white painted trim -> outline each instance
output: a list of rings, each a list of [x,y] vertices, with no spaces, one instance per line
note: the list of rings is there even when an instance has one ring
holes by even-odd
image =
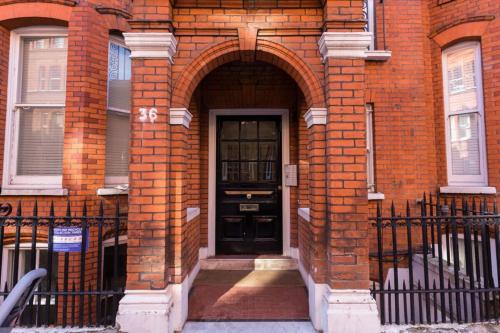
[[[63,188],[40,189],[17,189],[10,187],[6,188],[2,188],[0,196],[68,196],[68,190]]]
[[[373,38],[373,34],[370,32],[323,32],[318,44],[320,52],[324,63],[328,57],[337,58],[367,58],[367,52]]]
[[[367,31],[371,32],[374,36],[376,32],[375,19],[375,7],[374,0],[368,0],[366,1],[367,9]],[[372,37],[369,48],[370,50],[374,50],[375,48],[375,39],[376,38]]]
[[[177,332],[181,332],[186,321],[188,316],[189,292],[192,286],[194,281],[200,270],[200,261],[198,261],[192,270],[181,283],[177,284],[172,284],[172,291],[173,305],[171,315],[172,324],[173,330]]]
[[[216,247],[215,227],[216,213],[216,121],[216,117],[222,115],[270,115],[280,115],[282,126],[282,171],[284,175],[284,166],[289,163],[289,111],[286,109],[211,109],[209,116],[209,177],[208,220],[208,256],[214,256]],[[290,256],[290,187],[285,186],[285,177],[282,177],[282,204],[283,213],[282,211],[283,253],[284,256]]]
[[[324,295],[328,288],[327,284],[316,283],[311,276],[306,270],[301,261],[298,260],[299,271],[306,286],[308,291],[308,295],[309,315],[313,327],[317,330],[321,332],[322,328],[323,318],[327,314],[323,313],[323,308],[322,304]]]
[[[172,33],[164,32],[158,33],[146,32],[136,32],[132,33],[124,33],[125,44],[131,49],[131,58],[167,58],[173,63],[173,57],[176,53],[177,41]]]
[[[170,125],[182,125],[187,128],[191,127],[190,126],[190,123],[192,119],[192,115],[187,108],[171,108],[169,114],[169,121]]]
[[[443,186],[445,187],[440,187],[440,193],[447,194],[496,194],[497,192],[496,187],[488,187],[466,186]]]
[[[122,188],[124,189],[113,187],[115,188],[101,188],[97,190],[97,195],[101,196],[116,195],[128,194],[128,188]]]
[[[371,61],[385,61],[391,58],[392,54],[392,51],[388,50],[370,50],[366,52],[366,60]]]
[[[446,138],[446,155],[448,183],[449,186],[474,186],[483,187],[488,185],[487,155],[486,144],[486,134],[484,116],[484,103],[483,80],[481,48],[480,42],[476,41],[466,41],[458,44],[446,49],[442,52],[442,68],[443,88],[444,110],[444,117]],[[478,132],[480,151],[480,175],[452,175],[451,144],[450,140],[451,132],[449,121],[449,116],[461,114],[460,112],[454,113],[450,113],[449,104],[448,81],[448,67],[447,58],[448,54],[462,50],[474,48],[474,58],[476,82],[478,120],[479,124]]]
[[[51,37],[56,36],[67,37],[67,28],[55,26],[31,26],[12,30],[10,36],[10,51],[8,73],[7,104],[5,130],[4,157],[2,188],[2,196],[6,190],[41,190],[46,191],[50,189],[61,190],[62,184],[62,175],[50,176],[16,176],[17,164],[17,150],[19,125],[19,112],[14,111],[17,104],[17,97],[20,92],[22,64],[21,59],[22,46],[20,41],[24,37]],[[30,104],[24,106],[51,106],[64,108],[64,104],[60,105],[50,104]],[[25,195],[23,194],[15,194],[14,191],[11,195]],[[63,194],[46,194],[49,195],[65,195]],[[28,195],[39,195],[37,194],[25,194]]]
[[[309,128],[313,126],[314,125],[326,125],[327,121],[327,109],[325,108],[311,108],[304,114],[304,118],[307,124],[307,128]]]
[[[187,222],[189,222],[200,215],[200,208],[198,207],[189,207],[191,208],[187,208]]]
[[[304,219],[305,221],[310,222],[310,208],[305,207],[302,207],[298,208],[298,215]]]
[[[373,298],[369,290],[332,289],[328,287],[323,298],[323,309],[324,313],[322,329],[324,333],[355,333],[360,332],[373,333],[377,333],[381,332],[381,326],[376,302]]]
[[[125,290],[125,295],[120,301],[116,321],[120,332],[133,333],[137,332],[158,333],[172,333],[173,329],[171,317],[171,309],[173,304],[172,285],[169,285],[166,289],[160,290]]]
[[[383,193],[377,192],[369,192],[368,195],[368,200],[383,200],[385,199],[385,195]]]
[[[200,247],[199,250],[199,259],[202,260],[208,258],[208,247]]]

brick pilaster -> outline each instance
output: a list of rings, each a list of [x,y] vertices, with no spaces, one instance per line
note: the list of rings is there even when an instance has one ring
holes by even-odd
[[[101,56],[108,53],[109,33],[98,13],[89,5],[74,7],[68,27],[68,51],[67,70],[64,147],[63,168],[63,187],[68,189],[70,196],[95,196],[96,190],[104,184],[105,138],[107,98],[107,57]]]
[[[308,153],[309,161],[309,194],[310,216],[311,247],[310,262],[310,273],[316,283],[325,283],[327,273],[326,250],[326,201],[326,148],[325,143],[326,131],[326,127],[323,120],[326,120],[326,109],[316,110],[325,114],[320,117],[323,119],[316,124],[312,124],[308,129],[309,147]]]
[[[177,283],[181,283],[188,272],[187,262],[188,262],[189,241],[187,233],[187,208],[189,200],[189,176],[188,172],[189,168],[189,125],[191,119],[191,115],[187,109],[170,109],[171,137],[170,176],[171,191],[170,198],[170,225],[172,247],[171,251],[172,257],[170,264],[171,270],[171,275],[170,282]]]

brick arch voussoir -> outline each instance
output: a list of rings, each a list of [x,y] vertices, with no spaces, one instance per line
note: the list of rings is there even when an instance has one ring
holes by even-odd
[[[196,88],[203,78],[216,68],[227,63],[241,59],[241,55],[238,40],[231,40],[216,45],[206,50],[182,71],[174,86],[171,106],[174,108],[180,107],[184,107],[188,108],[193,93]],[[256,60],[269,63],[283,70],[295,80],[302,91],[309,107],[324,107],[325,103],[321,84],[318,78],[309,66],[296,54],[292,51],[281,45],[270,41],[258,41],[256,47]]]
[[[239,58],[239,46],[237,41],[231,40],[216,45],[205,51],[199,56],[189,65],[185,68],[175,84],[174,87],[171,106],[174,107],[188,107],[190,102],[191,97],[194,91],[203,78],[214,69],[226,63],[240,59]]]
[[[73,7],[57,3],[37,3],[35,7],[34,3],[19,2],[17,3],[11,3],[4,5],[0,5],[0,22],[13,19],[37,17],[35,18],[46,18],[69,22]]]
[[[269,62],[283,70],[295,80],[302,91],[309,107],[324,107],[325,105],[324,95],[322,92],[322,86],[318,78],[311,68],[296,53],[277,43],[260,39],[257,44],[257,60]],[[271,61],[268,60],[270,57]]]

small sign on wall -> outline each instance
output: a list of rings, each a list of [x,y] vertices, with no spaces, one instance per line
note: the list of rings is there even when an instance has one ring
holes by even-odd
[[[53,244],[53,252],[81,252],[82,238],[82,228],[78,227],[54,227]],[[86,241],[85,250],[89,248],[89,232],[87,229]]]
[[[297,186],[298,181],[297,170],[297,165],[295,165],[289,164],[291,165],[286,165],[284,166],[285,176],[285,185],[288,186]]]

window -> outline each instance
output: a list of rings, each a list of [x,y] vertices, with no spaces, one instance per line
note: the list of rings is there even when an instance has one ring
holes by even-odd
[[[131,68],[130,51],[124,47],[120,40],[114,38],[109,45],[108,84],[108,105],[107,122],[106,145],[106,185],[113,185],[128,184],[129,144],[129,137],[131,93]]]
[[[4,188],[60,188],[62,183],[62,168],[66,87],[67,41],[65,28],[54,28],[40,27],[38,28],[25,28],[14,30],[11,35],[11,58],[9,70],[9,91],[6,134],[6,155],[4,170]]]
[[[480,42],[465,42],[449,48],[443,52],[443,72],[444,94],[447,164],[449,185],[464,186],[487,186],[487,176],[483,101],[481,59]]]
[[[363,0],[363,10],[364,18],[366,21],[365,27],[365,31],[370,32],[374,35],[373,36],[369,48],[371,50],[375,50],[375,39],[374,37],[376,33],[375,28],[375,5],[374,0]]]
[[[373,104],[366,104],[366,129],[367,159],[367,180],[368,192],[375,193],[375,182],[374,159],[373,128]]]
[[[6,287],[10,291],[14,286],[14,272],[15,248],[14,244],[8,244],[3,249],[3,258],[7,259],[2,261],[1,280],[1,287],[3,291]],[[16,280],[18,281],[27,273],[31,270],[31,263],[33,251],[32,252],[31,243],[21,243],[19,246],[18,275]],[[28,304],[25,310],[25,315],[22,316],[20,324],[24,325],[31,324],[29,319],[33,317],[37,314],[43,316],[40,318],[47,318],[45,310],[40,314],[38,304],[45,305],[47,300],[46,297],[35,297],[33,301],[33,305]],[[46,243],[37,243],[35,251],[36,256],[34,268],[48,268],[48,247]],[[50,285],[52,291],[56,289],[58,277],[58,253],[52,253],[52,266],[50,278]],[[57,312],[55,296],[51,296],[50,301],[50,311],[49,316],[54,322]],[[45,291],[48,289],[49,281],[47,276],[41,283],[37,290]]]

